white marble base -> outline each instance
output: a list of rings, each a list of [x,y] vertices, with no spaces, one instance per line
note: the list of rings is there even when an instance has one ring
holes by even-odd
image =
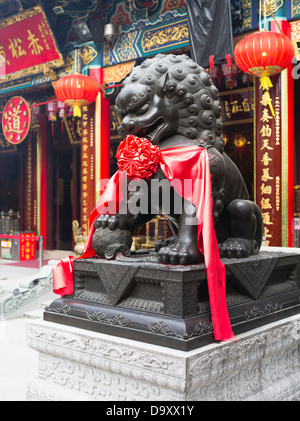
[[[115,401],[267,401],[300,400],[300,314],[237,336],[237,343],[217,343],[188,352],[175,350],[47,322],[40,320],[29,321],[27,327],[27,345],[39,352],[39,376],[28,383],[27,400],[56,401],[76,401],[80,400]]]

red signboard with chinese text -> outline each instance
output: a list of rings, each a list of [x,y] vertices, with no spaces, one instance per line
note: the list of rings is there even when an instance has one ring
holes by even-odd
[[[35,260],[36,256],[36,252],[35,233],[21,233],[20,236],[20,240],[19,257],[20,261],[29,260]]]
[[[36,242],[37,238],[35,233],[31,232],[25,232],[18,235],[4,235],[0,234],[0,255],[2,255],[2,248],[11,250],[4,250],[10,253],[6,256],[8,259],[8,256],[14,260],[23,261],[32,260],[36,260]]]
[[[57,45],[56,41],[47,21],[45,14],[40,6],[38,6],[0,21],[0,79],[5,81],[15,79],[33,74],[41,73],[46,64],[50,65],[53,69],[63,65],[63,59]]]
[[[21,143],[26,137],[28,133],[30,127],[31,119],[31,114],[30,109],[26,101],[21,97],[14,97],[9,100],[4,109],[2,117],[2,125],[3,133],[8,142],[15,145]]]

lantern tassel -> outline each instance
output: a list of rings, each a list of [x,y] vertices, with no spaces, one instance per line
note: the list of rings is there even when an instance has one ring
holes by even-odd
[[[75,117],[79,117],[80,119],[81,115],[81,111],[80,107],[76,106],[74,106],[73,111],[73,116]]]
[[[261,78],[260,79],[261,84],[260,88],[267,91],[267,93],[266,91],[269,107],[274,118],[275,116],[275,112],[272,104],[271,99],[269,92],[269,89],[273,87],[273,85],[269,77],[267,76],[265,76]]]
[[[261,86],[261,88],[265,90],[270,90],[268,89],[273,87],[273,85],[269,77],[267,76],[263,76],[265,77],[260,78]]]

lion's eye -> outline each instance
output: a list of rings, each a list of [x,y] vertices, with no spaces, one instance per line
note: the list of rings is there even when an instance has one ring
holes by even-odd
[[[146,113],[150,108],[150,104],[148,103],[145,104],[141,107],[138,109],[136,113],[139,115]]]

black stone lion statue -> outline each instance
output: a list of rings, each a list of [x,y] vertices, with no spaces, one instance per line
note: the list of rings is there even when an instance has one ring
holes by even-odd
[[[262,242],[263,230],[262,214],[258,206],[250,200],[244,180],[237,167],[224,152],[222,110],[217,89],[213,84],[207,72],[186,55],[166,55],[160,54],[155,57],[147,60],[133,70],[123,83],[122,88],[116,100],[116,110],[122,120],[119,132],[124,138],[129,134],[148,139],[161,150],[184,144],[195,145],[208,149],[212,185],[213,207],[213,219],[221,257],[240,258],[258,254]],[[186,213],[195,213],[194,205],[186,203],[181,214],[171,211],[165,212],[161,202],[154,213],[152,207],[148,214],[102,215],[94,222],[95,229],[93,247],[98,255],[105,257],[105,248],[117,243],[122,250],[122,240],[118,241],[117,230],[123,230],[133,234],[137,227],[149,221],[160,213],[167,217],[174,236],[166,240],[157,243],[156,248],[159,263],[188,265],[203,262],[203,256],[197,247],[197,226],[185,224]],[[159,166],[157,172],[151,177],[161,180],[165,177]],[[151,188],[144,194],[151,195]],[[104,232],[106,239],[103,243]],[[130,240],[126,246],[130,247]]]

